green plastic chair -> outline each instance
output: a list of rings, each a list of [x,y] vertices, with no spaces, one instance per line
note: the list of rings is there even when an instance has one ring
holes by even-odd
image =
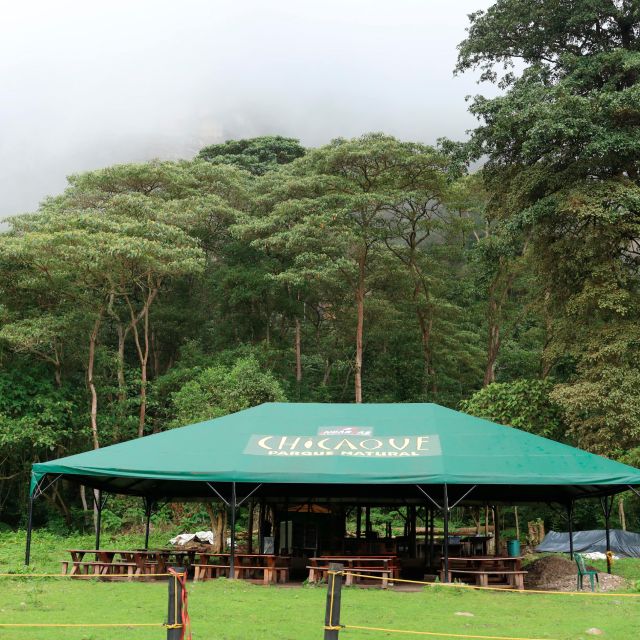
[[[595,578],[595,582],[599,582],[598,571],[587,569],[584,558],[579,553],[574,553],[574,558],[576,562],[578,571],[577,580],[577,584],[578,590],[582,590],[583,586],[583,580],[584,576],[588,576],[590,581],[591,590],[595,592],[594,576]]]

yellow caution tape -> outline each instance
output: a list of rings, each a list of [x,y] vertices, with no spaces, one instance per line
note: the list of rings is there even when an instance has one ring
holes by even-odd
[[[591,592],[572,592],[554,591],[530,589],[523,590],[514,588],[492,587],[487,587],[457,583],[430,582],[413,580],[396,578],[385,578],[368,574],[354,573],[345,571],[343,572],[333,572],[333,573],[376,580],[386,580],[391,584],[395,582],[417,584],[432,587],[447,587],[489,591],[512,592],[523,594],[541,594],[571,596],[606,597],[619,597],[640,598],[640,593],[613,593]]]
[[[472,635],[466,634],[457,634],[441,632],[416,631],[410,630],[402,630],[385,628],[351,625],[345,625],[343,629],[351,629],[377,631],[381,632],[390,633],[421,635],[425,636],[447,638],[456,638],[480,640],[551,640],[549,639],[543,639],[503,636]]]

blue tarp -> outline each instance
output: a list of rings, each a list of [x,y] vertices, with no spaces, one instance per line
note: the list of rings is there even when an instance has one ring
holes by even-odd
[[[626,557],[640,557],[640,534],[621,530],[610,530],[610,543],[611,551],[616,555]],[[573,541],[574,551],[580,553],[599,552],[606,553],[606,530],[590,530],[573,532]],[[550,531],[540,545],[536,547],[535,552],[554,552],[569,553],[569,532],[562,532]]]

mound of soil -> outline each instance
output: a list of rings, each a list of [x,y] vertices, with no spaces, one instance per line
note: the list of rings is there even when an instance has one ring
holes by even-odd
[[[576,563],[563,556],[551,555],[537,559],[524,568],[529,572],[525,577],[525,588],[558,591],[575,591],[577,587],[577,568]],[[623,589],[627,587],[626,580],[618,576],[598,572],[600,591],[607,591]],[[585,577],[583,581],[583,587],[590,590],[589,580]],[[588,566],[589,570],[596,568]]]

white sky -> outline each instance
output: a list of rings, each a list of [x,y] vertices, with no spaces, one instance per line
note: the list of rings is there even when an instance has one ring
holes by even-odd
[[[464,38],[468,13],[491,5],[490,0],[61,0],[0,0],[0,217],[34,209],[44,196],[63,190],[67,174],[117,163],[159,158],[192,157],[203,145],[228,139],[268,134],[295,136],[308,146],[320,145],[337,136],[355,136],[368,131],[384,131],[402,138],[433,143],[440,136],[462,139],[475,122],[466,110],[465,95],[495,90],[475,84],[474,74],[453,78],[457,44]]]

